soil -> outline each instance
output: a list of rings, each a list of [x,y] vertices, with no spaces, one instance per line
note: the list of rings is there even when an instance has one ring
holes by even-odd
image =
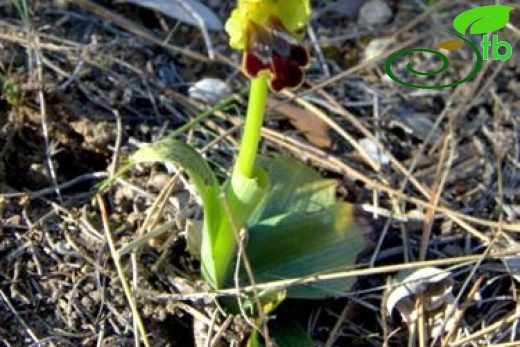
[[[190,97],[189,88],[207,76],[224,81],[236,98],[184,132],[181,137],[205,154],[222,179],[233,163],[240,132],[232,128],[240,123],[247,106],[243,92],[248,80],[240,71],[240,53],[230,50],[224,30],[209,32],[216,57],[211,60],[200,29],[146,8],[125,2],[28,0],[28,18],[23,21],[12,0],[0,2],[0,346],[140,346],[134,315],[123,290],[107,238],[107,227],[119,249],[162,227],[166,232],[120,257],[152,346],[203,346],[198,339],[215,338],[213,346],[245,346],[252,329],[245,316],[222,311],[214,292],[202,281],[196,255],[188,245],[185,226],[201,218],[201,205],[186,176],[161,165],[137,165],[115,176],[139,147],[163,137],[215,105]],[[272,95],[271,105],[286,104],[284,108],[268,110],[262,153],[281,153],[302,159],[330,178],[338,180],[337,197],[360,206],[364,229],[370,230],[370,244],[357,261],[378,268],[395,265],[379,273],[360,276],[354,286],[328,300],[287,300],[270,316],[269,327],[274,330],[294,321],[320,346],[397,346],[420,345],[418,334],[431,346],[442,346],[435,336],[448,340],[443,346],[480,346],[519,341],[517,292],[518,276],[517,238],[520,197],[520,7],[512,1],[502,2],[515,7],[508,26],[497,33],[513,46],[513,55],[508,61],[486,61],[475,79],[453,88],[430,90],[408,88],[390,80],[383,69],[389,53],[412,47],[432,47],[449,38],[444,32],[458,13],[486,2],[412,1],[388,1],[393,20],[367,28],[359,24],[359,1],[351,6],[313,4],[312,35],[304,40],[313,57],[303,85],[291,94]],[[397,286],[407,264],[425,260],[446,260],[438,267],[450,272],[446,293],[457,314],[430,310],[418,333],[398,309],[386,313],[390,287]],[[453,67],[450,73],[430,78],[438,85],[460,80],[474,59],[468,49],[447,52]],[[201,0],[224,22],[233,4]],[[363,60],[372,42],[388,39],[379,59]],[[387,152],[388,162],[359,143],[379,143]],[[421,53],[412,61],[427,70],[437,63]],[[155,205],[168,188],[169,193],[160,212]],[[323,116],[298,101],[302,100],[318,108]],[[463,262],[456,259],[473,255],[482,257]],[[412,303],[418,305],[427,293],[420,294]],[[442,334],[433,333],[445,322]],[[404,74],[406,62],[396,68]],[[106,213],[100,208],[99,198],[104,202]]]

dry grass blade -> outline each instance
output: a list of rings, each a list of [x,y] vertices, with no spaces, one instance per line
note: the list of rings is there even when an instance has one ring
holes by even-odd
[[[256,286],[242,286],[238,289],[227,289],[210,291],[196,292],[188,294],[162,294],[154,293],[155,300],[169,300],[173,301],[182,300],[203,300],[208,297],[213,298],[223,296],[236,296],[242,293],[251,293],[257,290],[279,291],[292,286],[306,284],[315,284],[324,281],[353,277],[358,277],[358,278],[380,274],[387,274],[401,271],[419,269],[427,267],[458,266],[464,266],[473,264],[483,260],[482,255],[470,255],[460,257],[412,262],[395,265],[388,265],[369,268],[340,271],[324,274],[315,274],[311,276],[303,278],[296,278],[279,280],[255,285]],[[495,259],[517,253],[514,251],[490,255],[484,259],[488,260]]]
[[[431,201],[432,208],[427,209],[421,242],[419,257],[420,260],[425,260],[432,229],[434,219],[434,215],[439,203],[440,197],[452,164],[454,155],[454,146],[452,142],[453,140],[452,136],[448,135],[444,140],[444,145],[441,152],[439,164],[435,176],[435,182],[431,192],[435,192],[432,197],[433,201]],[[451,149],[448,154],[448,147],[451,143]],[[449,155],[449,156],[445,163],[445,160],[446,155]],[[442,168],[443,165],[447,166],[443,171]],[[440,174],[442,169],[442,175]]]
[[[338,182],[338,197],[358,205],[372,228],[369,239],[377,248],[359,256],[359,266],[259,284],[245,279],[232,288],[212,292],[201,283],[195,252],[186,249],[186,222],[203,218],[196,194],[181,171],[158,165],[125,167],[128,157],[138,147],[173,131],[175,136],[197,147],[223,182],[237,150],[247,99],[247,82],[240,72],[240,55],[229,48],[228,37],[217,32],[201,30],[195,17],[191,24],[129,3],[88,0],[15,0],[0,2],[0,298],[0,337],[7,346],[38,345],[61,346],[166,345],[193,346],[194,332],[206,337],[205,346],[242,344],[253,328],[273,336],[278,325],[296,317],[312,335],[317,344],[332,345],[469,347],[486,344],[498,347],[518,346],[520,328],[518,310],[518,241],[520,230],[520,101],[517,56],[519,50],[518,7],[512,13],[507,27],[492,33],[513,46],[513,57],[507,61],[485,61],[475,78],[452,89],[421,91],[395,84],[385,73],[385,59],[394,52],[413,47],[434,48],[447,39],[454,18],[464,10],[490,4],[485,2],[376,0],[387,4],[394,16],[391,23],[365,27],[355,13],[346,18],[316,0],[306,43],[313,55],[303,86],[296,92],[278,96],[269,109],[283,113],[284,119],[268,119],[263,130],[262,155],[288,154],[297,157]],[[427,312],[409,339],[407,327],[394,320],[397,312],[386,312],[385,281],[390,284],[395,271],[420,269],[426,266],[439,266],[453,274],[454,304],[433,330]],[[358,279],[354,288],[333,292],[340,298],[313,303],[290,300],[259,320],[247,322],[249,313],[233,315],[222,312],[219,303],[304,283],[313,288],[332,278]],[[213,106],[190,97],[189,88],[207,77],[223,81],[235,94]],[[474,61],[467,46],[447,52],[451,73],[420,79],[439,84],[457,79]],[[201,1],[223,23],[235,2]],[[413,66],[430,72],[438,67],[436,59],[425,53],[408,57]],[[396,73],[406,75],[406,58],[396,62]],[[92,202],[102,180],[105,199]],[[149,241],[162,236],[169,239],[157,247]],[[417,310],[425,308],[428,298],[417,300]],[[247,232],[237,230],[240,241],[247,241]],[[204,331],[194,330],[194,321],[202,322]],[[369,3],[356,0],[346,7]],[[369,141],[377,150],[363,146]]]
[[[207,61],[207,58],[199,54],[180,47],[173,46],[166,43],[159,39],[153,34],[146,29],[111,11],[89,0],[71,0],[71,1],[107,20],[134,34],[158,45],[158,46],[167,48],[196,60],[203,61]]]
[[[139,332],[145,346],[147,347],[151,347],[146,329],[141,318],[135,299],[130,287],[123,267],[120,261],[120,257],[115,245],[110,229],[107,212],[103,198],[97,194],[96,198],[100,211],[106,238],[110,248],[111,255],[114,261],[117,271],[119,279],[121,282],[127,300],[132,312],[133,318],[137,323],[137,327],[139,328]]]
[[[460,324],[463,317],[465,311],[469,306],[471,302],[474,298],[478,290],[484,279],[483,277],[479,277],[477,281],[474,283],[465,300],[460,306],[457,310],[455,314],[455,321],[452,328],[447,332],[442,341],[441,347],[445,347],[451,344],[451,341],[457,329],[460,329]]]
[[[323,121],[339,134],[349,143],[355,148],[364,159],[367,164],[376,172],[380,170],[380,164],[373,160],[373,158],[369,156],[363,148],[355,138],[349,134],[342,128],[332,119],[323,112],[309,102],[306,101],[289,92],[285,93],[292,98],[295,98],[295,101],[303,106],[303,107],[319,117]]]
[[[27,333],[33,341],[35,344],[40,345],[41,343],[40,339],[39,339],[25,320],[20,316],[18,312],[12,304],[8,297],[4,292],[3,290],[0,290],[0,294],[2,298],[2,299],[9,309],[15,316],[20,323],[24,328]]]
[[[301,156],[310,159],[332,171],[343,174],[351,179],[360,181],[366,184],[368,189],[373,189],[387,193],[389,196],[398,198],[425,208],[432,208],[430,202],[407,195],[398,190],[371,179],[357,170],[350,166],[340,159],[316,148],[310,148],[297,141],[285,136],[281,136],[275,132],[268,129],[264,129],[264,136],[272,140],[281,146],[288,149]],[[445,214],[474,236],[479,239],[487,243],[490,241],[490,238],[470,225],[471,223],[492,228],[498,227],[499,223],[491,220],[487,220],[462,213],[442,206],[438,206],[436,211]],[[510,223],[502,226],[504,230],[516,232],[520,232],[520,223]]]

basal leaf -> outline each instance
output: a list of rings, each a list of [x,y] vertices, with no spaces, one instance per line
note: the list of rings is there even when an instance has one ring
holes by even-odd
[[[202,156],[191,147],[182,141],[173,137],[167,137],[147,147],[141,148],[133,155],[132,160],[137,163],[148,162],[155,162],[178,165],[186,170],[192,183],[194,184],[203,203],[204,217],[204,222],[202,236],[201,258],[202,262],[202,270],[209,283],[215,288],[217,285],[219,276],[216,270],[219,264],[213,262],[214,250],[210,245],[217,242],[217,235],[221,226],[229,222],[220,198],[221,190],[214,174],[209,166]],[[231,239],[232,244],[225,249],[233,252],[234,243],[234,239]]]
[[[187,144],[173,137],[167,137],[148,147],[143,148],[137,151],[132,158],[134,162],[157,162],[175,164],[184,168],[195,186],[203,202],[204,218],[201,251],[201,260],[202,274],[212,287],[221,288],[228,279],[234,263],[237,241],[234,233],[242,229],[250,215],[259,205],[266,193],[268,182],[266,175],[260,172],[253,180],[237,174],[221,189],[214,174],[202,156]]]
[[[337,203],[322,210],[308,213],[295,213],[281,215],[264,220],[250,227],[248,245],[246,251],[254,273],[256,282],[259,283],[289,278],[307,277],[314,274],[353,268],[358,254],[366,247],[366,240],[361,227],[357,225],[354,219],[354,209],[351,204],[343,203]],[[298,286],[288,289],[288,296],[306,298],[321,298],[335,295],[339,292],[348,290],[353,282],[351,278],[319,283],[311,286]]]
[[[260,341],[260,335],[257,330],[253,330],[247,341],[246,347],[263,347],[263,345]]]
[[[294,320],[286,321],[281,320],[278,325],[270,329],[270,334],[272,338],[278,346],[289,347],[312,347],[316,345],[304,328]]]
[[[502,5],[489,5],[475,8],[465,11],[460,14],[454,19],[453,24],[454,28],[463,35],[466,35],[467,28],[471,26],[470,30],[470,34],[484,34],[498,30],[504,27],[509,22],[509,12],[514,9],[514,7]]]
[[[186,170],[202,199],[205,204],[208,196],[215,193],[215,189],[218,188],[218,182],[212,170],[202,156],[191,147],[182,141],[172,137],[166,137],[151,145],[140,149],[131,157],[134,163],[152,162],[157,162],[178,165]]]
[[[259,221],[287,213],[308,212],[317,211],[329,206],[335,202],[335,184],[333,180],[327,180],[322,178],[320,174],[297,159],[281,156],[274,159],[269,159],[263,158],[260,162],[267,172],[271,186],[267,195],[263,203],[248,221],[248,225],[253,225]]]
[[[202,272],[205,278],[216,288],[221,288],[227,285],[232,285],[232,275],[235,262],[237,240],[236,236],[244,227],[247,220],[266,195],[268,186],[268,180],[265,174],[259,171],[253,179],[248,178],[237,172],[232,177],[223,187],[224,195],[218,202],[219,210],[214,209],[210,210],[215,216],[204,216],[205,223],[202,242]]]

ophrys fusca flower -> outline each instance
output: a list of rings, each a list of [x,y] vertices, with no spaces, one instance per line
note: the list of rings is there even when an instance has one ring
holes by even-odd
[[[230,44],[234,49],[244,50],[243,65],[243,70],[249,77],[254,78],[262,71],[270,72],[269,84],[272,90],[279,91],[288,88],[295,88],[303,82],[304,76],[303,68],[309,64],[309,55],[305,47],[300,44],[299,40],[303,37],[305,26],[309,20],[310,14],[310,0],[239,0],[237,8],[232,13],[226,24],[226,30],[230,36]]]

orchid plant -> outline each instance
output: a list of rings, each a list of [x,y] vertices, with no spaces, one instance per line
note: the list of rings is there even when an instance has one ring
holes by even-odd
[[[179,139],[169,136],[148,147],[140,149],[133,157],[133,162],[168,162],[181,166],[186,170],[203,203],[204,218],[200,250],[202,275],[209,285],[217,290],[236,285],[235,269],[241,260],[237,255],[241,242],[245,242],[244,255],[250,266],[249,275],[241,265],[238,278],[241,284],[250,284],[252,274],[257,284],[284,278],[298,278],[354,266],[357,254],[365,247],[365,238],[361,228],[355,222],[353,205],[336,201],[334,181],[323,179],[319,173],[295,159],[280,156],[273,158],[257,157],[268,92],[278,92],[300,86],[304,79],[304,69],[311,60],[306,49],[301,43],[311,12],[309,0],[238,0],[238,5],[232,12],[226,24],[231,47],[243,51],[242,70],[251,80],[250,91],[242,138],[235,165],[226,182],[220,184],[204,158],[194,149]],[[284,295],[305,298],[321,298],[335,295],[349,288],[351,279],[343,279],[307,286],[300,285],[287,289]]]

